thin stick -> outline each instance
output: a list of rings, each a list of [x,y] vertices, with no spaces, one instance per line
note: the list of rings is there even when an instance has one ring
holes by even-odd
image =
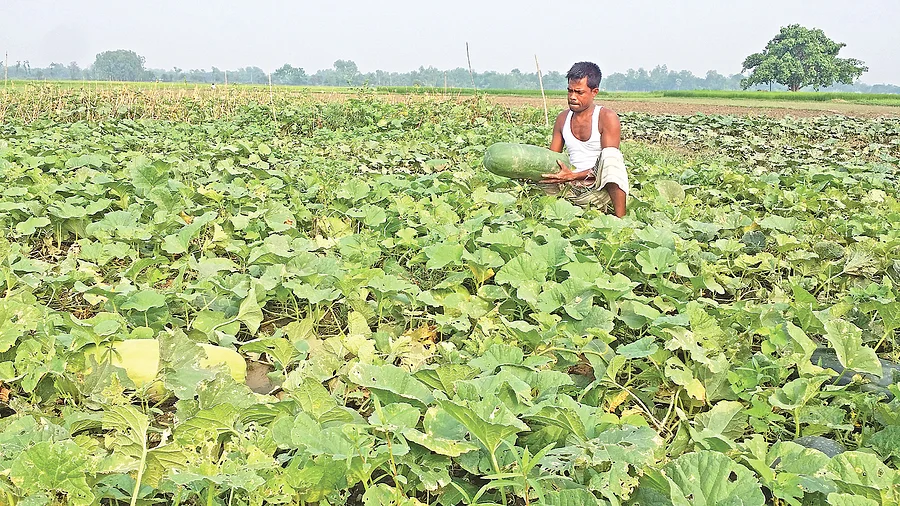
[[[542,97],[545,116],[545,125],[549,127],[549,121],[548,108],[546,98],[542,81],[542,76],[537,56],[535,53],[535,60],[537,69],[537,73]]]
[[[272,83],[271,73],[268,73],[268,78],[270,93],[270,105],[274,121],[277,126],[277,118],[274,106],[274,92],[273,88]]]
[[[475,83],[474,76],[471,63],[469,49],[469,45],[467,41],[466,43],[466,50],[468,66],[470,74],[472,81],[473,90],[477,92],[477,89]]]
[[[5,53],[4,68],[4,88],[6,88],[8,79],[8,52]]]
[[[224,86],[227,87],[228,85],[227,73],[227,69],[225,70],[224,71]]]

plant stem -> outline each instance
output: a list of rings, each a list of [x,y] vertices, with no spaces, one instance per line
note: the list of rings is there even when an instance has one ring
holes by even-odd
[[[137,501],[141,485],[143,475],[146,464],[146,459],[148,451],[146,442],[146,438],[142,445],[142,451],[138,469],[137,474],[135,481],[135,485],[130,504],[130,506],[135,506]]]

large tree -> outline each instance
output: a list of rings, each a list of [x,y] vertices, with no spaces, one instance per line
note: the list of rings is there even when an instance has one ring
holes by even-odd
[[[304,85],[308,84],[308,76],[303,68],[295,67],[287,63],[272,73],[272,79],[275,84],[290,85]]]
[[[93,67],[94,75],[101,80],[128,81],[137,81],[141,80],[145,77],[144,66],[145,59],[133,51],[127,50],[115,50],[97,54]]]
[[[863,62],[855,59],[844,59],[836,57],[845,44],[836,42],[827,37],[821,29],[809,29],[796,24],[780,28],[780,33],[768,43],[762,52],[752,54],[744,60],[742,72],[752,70],[750,76],[741,82],[744,89],[757,84],[770,84],[774,82],[786,86],[792,91],[797,91],[806,86],[812,86],[816,89],[832,85],[835,81],[850,85],[868,69]]]

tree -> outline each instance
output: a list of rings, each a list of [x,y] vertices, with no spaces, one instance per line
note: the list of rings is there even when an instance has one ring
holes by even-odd
[[[145,59],[134,52],[129,50],[117,50],[113,51],[108,51],[98,54],[93,65],[93,70],[96,77],[103,80],[128,81],[138,81],[145,77],[144,68]]]
[[[704,83],[702,86],[703,89],[716,90],[722,90],[726,89],[726,77],[714,70],[709,70],[706,75]]]
[[[740,83],[744,89],[757,84],[770,84],[774,82],[786,86],[792,91],[797,91],[806,86],[812,86],[816,89],[832,85],[835,81],[850,85],[868,69],[863,62],[855,59],[842,59],[837,57],[838,53],[847,44],[835,42],[827,37],[821,29],[809,29],[796,24],[781,28],[780,33],[767,44],[763,52],[751,54],[744,60],[742,72],[751,70],[751,75]]]
[[[68,79],[73,80],[77,80],[82,78],[82,72],[77,62],[73,61],[66,67],[68,74]]]
[[[285,64],[272,74],[272,79],[275,84],[288,85],[304,85],[308,83],[308,76],[303,68],[294,67],[289,64]]]
[[[336,60],[333,65],[336,74],[340,85],[350,85],[359,84],[358,79],[359,74],[360,74],[356,63],[351,60]]]
[[[65,66],[61,63],[51,62],[44,74],[47,79],[56,80],[62,80],[67,78],[68,73]]]

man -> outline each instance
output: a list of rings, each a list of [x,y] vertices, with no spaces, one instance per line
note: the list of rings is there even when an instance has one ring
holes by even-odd
[[[568,84],[568,109],[559,113],[554,125],[550,149],[560,153],[566,146],[572,168],[567,167],[559,161],[560,171],[554,174],[543,174],[543,183],[549,183],[549,193],[558,193],[580,206],[597,205],[604,209],[611,202],[615,215],[622,218],[625,214],[626,198],[629,190],[628,179],[622,155],[619,150],[621,125],[618,116],[615,112],[594,103],[602,76],[599,66],[590,62],[580,62],[573,65],[567,74]]]

